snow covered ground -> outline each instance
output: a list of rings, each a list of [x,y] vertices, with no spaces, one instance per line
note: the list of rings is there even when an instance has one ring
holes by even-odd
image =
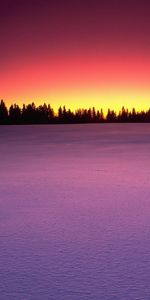
[[[0,300],[6,300],[150,300],[150,157],[150,124],[90,124],[80,125],[0,126]]]

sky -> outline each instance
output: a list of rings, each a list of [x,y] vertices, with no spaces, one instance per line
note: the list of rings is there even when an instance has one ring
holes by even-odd
[[[9,105],[16,102],[20,105],[34,102],[39,105],[45,102],[51,104],[56,110],[61,104],[74,110],[79,107],[93,107],[106,109],[109,107],[118,111],[123,106],[130,108],[135,107],[139,110],[150,108],[150,1],[128,0],[124,1],[116,0],[90,0],[52,0],[21,0],[6,0],[0,2],[0,97]]]

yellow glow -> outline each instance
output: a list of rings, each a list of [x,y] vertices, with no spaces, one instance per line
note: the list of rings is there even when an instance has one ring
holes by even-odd
[[[3,97],[5,101],[8,106],[13,103],[18,103],[21,107],[23,103],[27,104],[33,102],[38,106],[44,103],[50,103],[56,112],[58,107],[64,105],[74,111],[75,109],[80,108],[88,108],[93,106],[97,109],[103,109],[105,114],[108,108],[113,109],[117,112],[124,106],[130,110],[134,107],[139,111],[141,110],[145,110],[149,109],[150,105],[150,89],[144,90],[131,89],[127,89],[123,88],[119,90],[114,88],[104,89],[99,90],[93,89],[86,89],[85,90],[77,89],[79,90],[72,89],[53,91],[52,92],[46,91],[48,92],[41,91],[42,97],[36,96],[35,92],[30,92],[23,95],[18,95],[12,99],[7,97],[7,95]],[[39,94],[39,91],[36,93]]]

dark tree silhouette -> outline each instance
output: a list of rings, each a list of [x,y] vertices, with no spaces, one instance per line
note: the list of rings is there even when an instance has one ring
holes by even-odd
[[[3,100],[1,100],[0,105],[0,124],[7,124],[8,122],[8,111],[5,104]]]
[[[105,118],[102,108],[100,111],[95,109],[94,107],[87,109],[80,108],[73,112],[69,109],[67,110],[65,106],[59,108],[57,114],[55,114],[53,108],[48,104],[44,104],[37,107],[34,103],[26,105],[24,103],[22,109],[16,104],[10,106],[9,111],[7,108],[3,100],[0,100],[0,124],[54,124],[58,123],[59,124],[64,123],[62,124],[85,123],[104,123],[104,122],[108,123],[129,122],[150,122],[150,109],[147,111],[136,112],[135,108],[132,109],[132,111],[129,111],[123,107],[118,115],[114,110],[108,109],[106,117]]]
[[[115,110],[112,110],[108,109],[107,116],[106,117],[106,121],[109,122],[116,122],[117,121],[117,117],[115,112],[113,111]]]
[[[11,105],[9,109],[9,123],[14,124],[20,124],[21,120],[21,110],[18,105],[14,104],[15,105]]]
[[[123,105],[121,112],[119,112],[118,119],[119,122],[127,122],[128,120],[129,115],[128,114],[128,109],[126,110]]]
[[[62,123],[61,122],[63,121],[63,111],[61,105],[58,110],[58,122]]]

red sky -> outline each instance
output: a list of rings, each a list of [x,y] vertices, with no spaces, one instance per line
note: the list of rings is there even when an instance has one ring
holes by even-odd
[[[20,104],[34,101],[37,105],[44,102],[50,102],[54,108],[64,104],[68,107],[74,108],[79,107],[86,107],[95,105],[98,108],[114,107],[116,110],[123,105],[130,107],[135,106],[139,109],[145,109],[150,106],[150,53],[150,21],[149,17],[150,13],[150,6],[149,1],[115,1],[111,0],[105,1],[90,1],[86,0],[66,1],[65,0],[47,1],[34,0],[32,1],[6,0],[1,2],[0,7],[0,64],[1,68],[0,77],[0,97],[4,99],[8,105],[13,102],[17,102]]]

